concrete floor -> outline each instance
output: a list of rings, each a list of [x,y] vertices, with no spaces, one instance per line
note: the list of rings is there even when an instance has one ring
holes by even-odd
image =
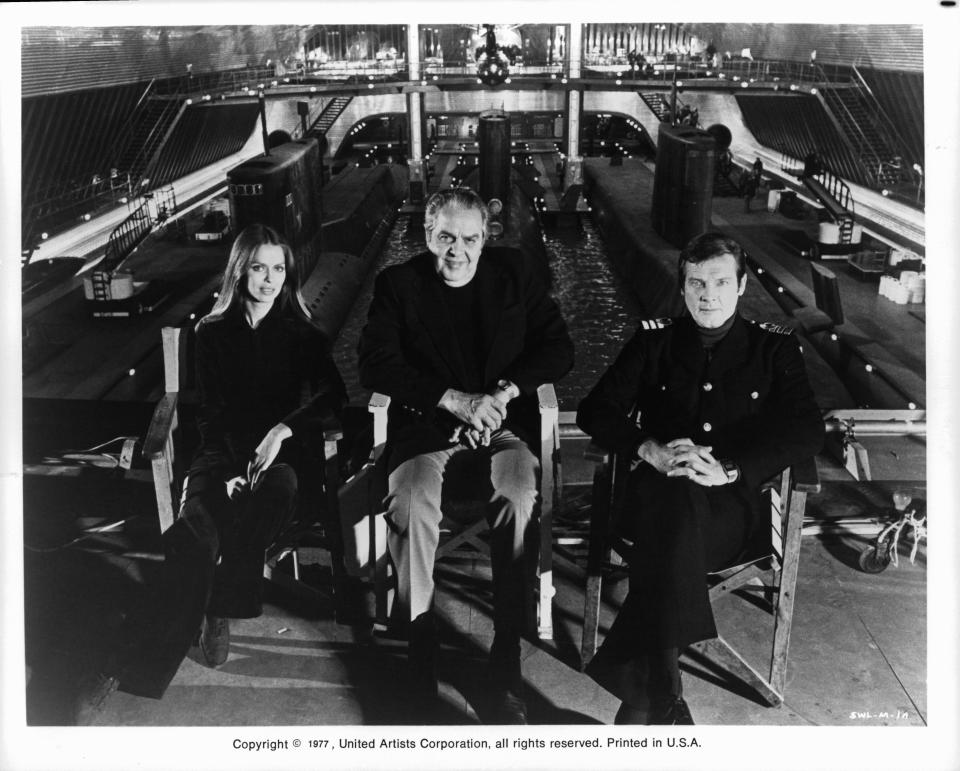
[[[229,661],[215,670],[202,665],[197,648],[191,651],[162,700],[143,699],[119,692],[112,697],[96,724],[106,726],[180,726],[478,724],[483,705],[485,656],[491,641],[489,563],[475,559],[468,564],[442,563],[438,568],[441,589],[436,603],[442,623],[441,708],[433,715],[412,715],[402,689],[403,643],[335,624],[327,611],[311,618],[279,604],[269,604],[262,618],[234,621]],[[698,725],[849,726],[853,725],[918,726],[927,724],[926,649],[926,561],[923,547],[915,565],[902,553],[899,566],[871,576],[858,569],[857,558],[869,535],[805,536],[803,542],[785,702],[777,708],[766,707],[746,688],[707,663],[685,655],[683,662],[685,695]],[[523,644],[524,674],[532,724],[611,724],[619,702],[577,669],[583,605],[582,581],[563,563],[557,566],[554,641]],[[772,620],[756,605],[731,596],[716,607],[720,631],[762,668]],[[600,628],[608,627],[625,592],[625,581],[608,588]],[[842,483],[827,483],[817,505],[849,495]],[[887,506],[881,493],[870,487],[857,498],[863,506]]]

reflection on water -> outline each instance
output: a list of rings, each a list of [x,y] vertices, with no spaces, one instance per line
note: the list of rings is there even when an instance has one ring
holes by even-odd
[[[346,385],[351,404],[365,404],[370,392],[360,387],[357,362],[357,347],[360,335],[366,322],[369,305],[372,298],[375,277],[383,269],[391,265],[401,263],[425,250],[425,242],[422,228],[415,228],[408,234],[409,216],[399,216],[385,241],[384,248],[375,260],[333,347],[333,356]]]
[[[635,298],[614,274],[605,254],[602,239],[588,216],[583,216],[582,229],[561,231],[547,234],[545,243],[550,254],[553,279],[553,293],[567,322],[575,346],[576,358],[573,370],[556,385],[561,410],[575,410],[579,401],[589,390],[616,355],[635,327],[639,310]],[[409,216],[400,216],[387,239],[385,247],[374,264],[334,346],[334,357],[346,383],[351,403],[364,404],[369,394],[358,383],[356,344],[366,320],[376,274],[385,267],[405,261],[425,249],[422,229],[416,228],[408,233]]]
[[[546,245],[552,256],[553,294],[561,308],[575,346],[575,362],[573,370],[556,384],[560,410],[573,410],[612,362],[636,326],[639,310],[636,298],[615,274],[605,253],[602,239],[588,215],[581,217],[581,232],[547,233]]]

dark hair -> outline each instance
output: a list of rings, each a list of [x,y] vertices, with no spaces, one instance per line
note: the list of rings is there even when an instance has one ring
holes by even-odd
[[[745,258],[743,249],[738,242],[718,232],[706,232],[690,240],[680,253],[678,264],[678,274],[682,285],[685,275],[685,264],[698,264],[713,258],[728,254],[734,257],[736,264],[736,275],[739,282],[745,274]]]
[[[447,205],[466,210],[475,209],[481,213],[482,232],[486,238],[487,231],[488,210],[479,194],[467,187],[444,188],[430,196],[425,206],[424,225],[428,241],[435,226],[438,214]]]
[[[229,309],[248,297],[245,274],[259,248],[264,245],[278,245],[283,250],[286,275],[277,300],[282,310],[302,317],[311,322],[311,316],[302,297],[299,270],[293,251],[277,231],[266,225],[257,223],[248,226],[238,234],[233,243],[217,299],[212,309],[197,325],[223,317]]]

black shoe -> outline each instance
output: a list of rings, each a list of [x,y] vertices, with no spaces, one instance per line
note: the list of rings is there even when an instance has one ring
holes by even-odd
[[[525,703],[521,696],[512,689],[497,689],[492,699],[488,724],[495,725],[528,725],[527,711]]]
[[[119,679],[115,676],[98,672],[91,675],[85,675],[81,678],[73,707],[74,724],[78,726],[90,726],[102,712],[107,700],[118,689]]]
[[[205,614],[199,641],[199,645],[204,659],[209,666],[214,667],[221,665],[227,660],[229,652],[230,636],[229,619]]]
[[[671,700],[660,705],[652,711],[649,725],[693,725],[695,724],[688,706],[683,698],[678,696]]]
[[[647,725],[650,721],[650,714],[648,709],[635,709],[625,702],[623,702],[617,712],[614,720],[614,724],[619,725]]]
[[[436,700],[438,693],[438,681],[437,662],[439,650],[439,637],[434,616],[430,613],[424,613],[410,624],[408,650],[409,672],[412,695],[416,701],[426,704]]]

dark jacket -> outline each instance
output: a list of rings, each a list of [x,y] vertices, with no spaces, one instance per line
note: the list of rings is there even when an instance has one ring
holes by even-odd
[[[198,420],[201,442],[191,473],[191,483],[196,469],[228,476],[244,473],[253,451],[270,428],[283,421],[294,434],[284,442],[279,460],[307,446],[319,446],[325,421],[339,414],[346,400],[346,389],[329,352],[329,345],[324,335],[305,320],[283,313],[276,303],[256,329],[250,327],[239,307],[234,306],[222,318],[203,321],[198,327],[196,337],[196,370],[199,405]]]
[[[687,436],[696,444],[712,446],[715,458],[735,461],[740,466],[742,483],[756,491],[762,482],[792,463],[814,455],[822,448],[824,433],[822,417],[809,384],[798,341],[786,328],[749,321],[737,315],[731,328],[716,347],[709,362],[694,323],[689,317],[644,322],[578,409],[577,424],[599,444],[609,450],[631,453],[647,437],[663,442]],[[638,421],[630,418],[635,408],[639,410]]]
[[[388,267],[378,275],[366,325],[358,348],[361,385],[391,396],[391,438],[408,429],[422,429],[437,449],[448,446],[447,439],[456,419],[436,406],[447,389],[466,390],[467,374],[441,292],[441,280],[436,274],[433,255],[427,251],[400,265]],[[482,338],[487,351],[483,371],[484,390],[491,391],[502,377],[517,384],[522,394],[510,403],[506,426],[528,440],[536,437],[539,415],[535,390],[539,385],[556,381],[573,367],[573,346],[559,309],[522,253],[511,250],[483,251],[473,281],[477,282],[480,297]]]

